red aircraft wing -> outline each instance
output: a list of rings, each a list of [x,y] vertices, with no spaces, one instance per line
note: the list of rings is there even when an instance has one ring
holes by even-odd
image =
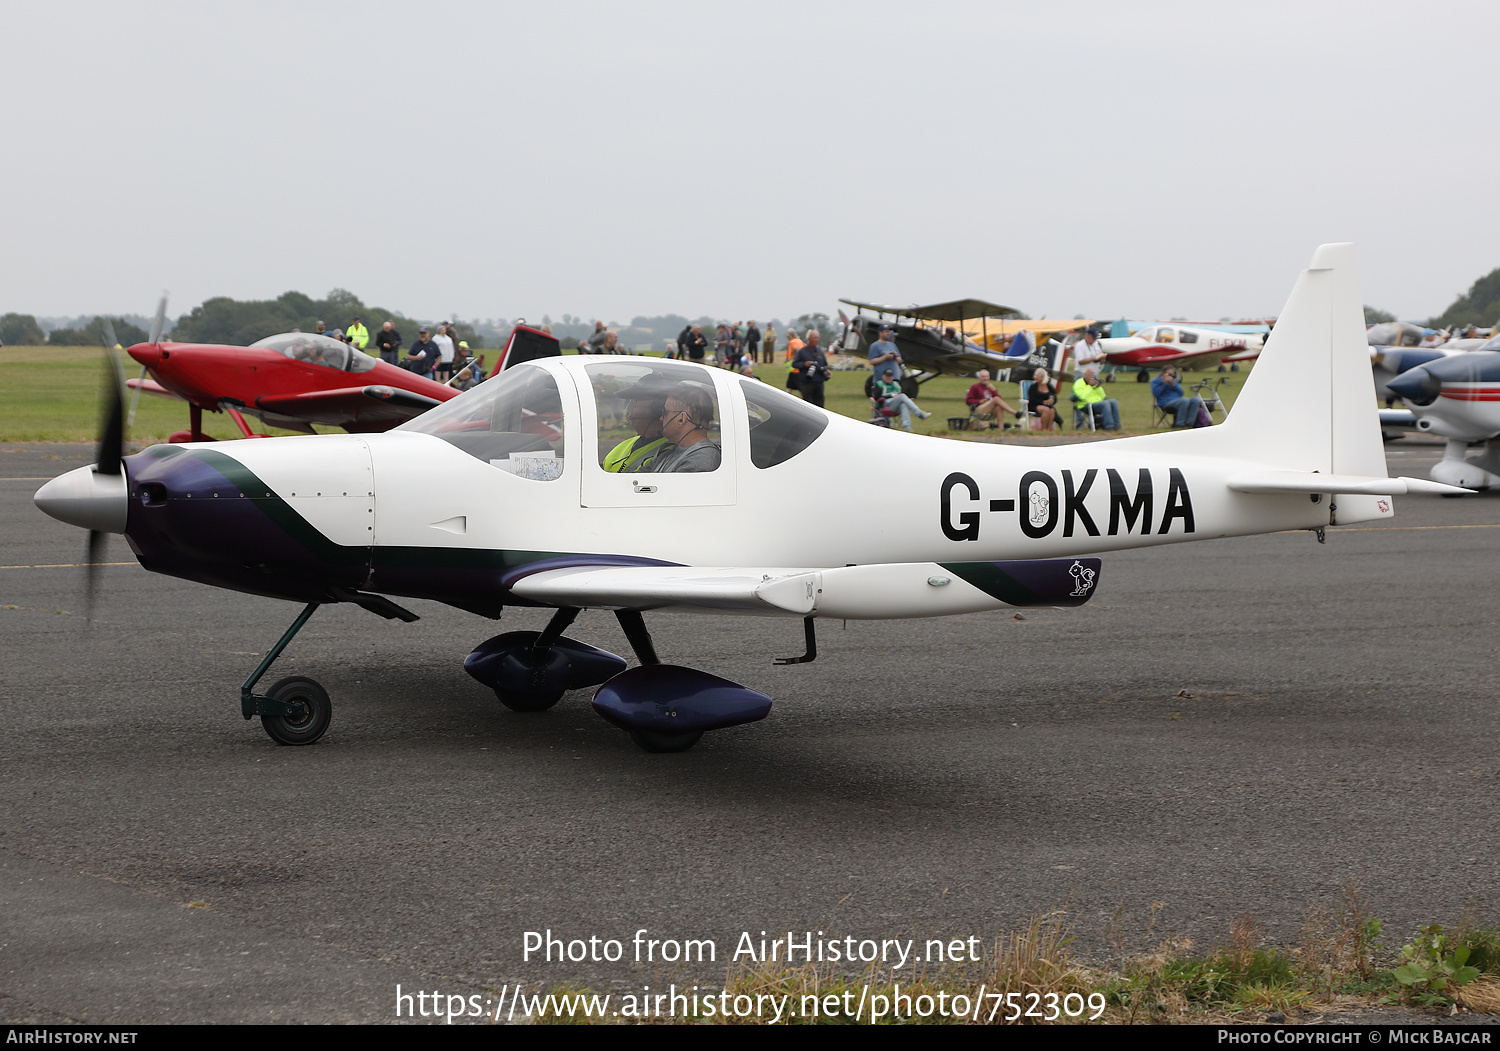
[[[370,385],[323,391],[261,396],[255,400],[255,407],[264,412],[311,422],[339,426],[351,431],[382,431],[393,425],[392,421],[403,421],[416,416],[439,404],[439,400],[387,385]]]

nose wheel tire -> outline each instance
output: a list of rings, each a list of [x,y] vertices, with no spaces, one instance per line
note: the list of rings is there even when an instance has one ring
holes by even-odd
[[[520,693],[495,686],[494,694],[508,709],[519,712],[538,712],[548,710],[559,702],[565,691],[560,691],[537,694]]]
[[[314,743],[322,737],[330,725],[332,708],[328,693],[315,681],[307,677],[295,676],[279,680],[268,691],[267,696],[288,706],[293,711],[286,715],[263,715],[261,719],[263,729],[276,743],[284,745],[306,745]]]
[[[671,753],[687,751],[701,738],[703,731],[696,731],[680,733],[665,733],[642,730],[629,730],[632,739],[641,749],[653,753]]]

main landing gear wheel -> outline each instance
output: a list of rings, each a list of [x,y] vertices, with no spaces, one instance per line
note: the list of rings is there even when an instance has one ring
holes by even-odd
[[[538,694],[522,693],[505,689],[497,686],[493,688],[496,696],[502,704],[511,710],[519,712],[541,712],[549,709],[558,703],[565,691],[560,691]]]
[[[327,730],[331,720],[331,702],[327,693],[319,684],[310,678],[295,676],[279,680],[269,690],[267,696],[294,709],[294,713],[285,716],[263,715],[261,719],[263,728],[268,735],[280,745],[307,745],[316,742]]]
[[[680,733],[665,733],[642,730],[630,730],[630,737],[643,750],[653,753],[672,753],[687,751],[701,738],[703,730]]]

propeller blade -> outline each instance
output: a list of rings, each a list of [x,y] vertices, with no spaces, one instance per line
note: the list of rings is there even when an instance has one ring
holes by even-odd
[[[106,355],[109,365],[101,398],[101,430],[96,453],[96,473],[104,475],[119,475],[122,469],[124,420],[123,387],[123,371],[119,356],[112,343]],[[112,326],[106,321],[107,337],[113,338]]]
[[[102,324],[102,338],[106,350],[113,351],[118,342],[111,318],[101,318]]]
[[[168,297],[168,293],[164,290],[159,302],[148,337],[147,342],[153,344],[159,343],[164,326]]]
[[[145,381],[148,370],[147,366],[142,366],[138,379],[138,385],[130,393],[128,413],[126,419],[126,426],[133,426],[141,392],[141,384]]]
[[[86,557],[85,605],[86,621],[91,623],[97,585],[99,565],[104,558],[108,534],[97,530],[89,530]]]

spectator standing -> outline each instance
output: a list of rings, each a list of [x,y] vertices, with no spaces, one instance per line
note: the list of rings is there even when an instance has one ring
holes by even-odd
[[[902,359],[898,348],[894,341],[892,325],[884,324],[880,326],[877,342],[870,348],[868,355],[874,374],[874,379],[878,382],[888,376],[898,382],[902,377]]]
[[[1083,340],[1074,345],[1073,352],[1077,371],[1080,375],[1090,367],[1097,369],[1102,368],[1105,362],[1105,352],[1097,337],[1098,333],[1096,328],[1091,326],[1085,331]]]
[[[703,363],[707,350],[707,341],[703,334],[701,324],[694,324],[685,330],[686,341],[679,337],[679,357],[699,363]]]
[[[773,322],[768,322],[764,335],[761,354],[761,362],[767,364],[774,363],[774,356],[776,340],[776,334]]]
[[[438,346],[440,355],[438,363],[434,367],[434,378],[439,382],[446,383],[452,376],[455,353],[455,341],[451,333],[448,321],[444,321],[439,324],[436,334],[432,336],[432,341]]]
[[[402,345],[402,338],[399,332],[395,329],[393,320],[386,320],[376,340],[378,350],[381,360],[393,365],[398,363],[399,351]]]
[[[353,346],[362,351],[367,349],[369,341],[368,329],[362,324],[360,318],[354,317],[346,330],[346,336]]]
[[[793,361],[793,366],[799,378],[799,387],[803,399],[822,408],[825,403],[825,385],[831,374],[825,354],[819,347],[820,337],[817,329],[809,329],[805,344]]]
[[[580,352],[590,354],[597,354],[604,353],[603,348],[608,334],[605,324],[601,321],[595,321],[595,331],[588,337],[586,343],[587,349]]]
[[[440,359],[440,348],[430,337],[428,328],[424,326],[419,329],[418,339],[409,350],[405,364],[408,369],[418,375],[430,377],[435,366]]]
[[[761,333],[755,321],[751,320],[746,327],[745,341],[741,355],[741,364],[753,364],[756,359],[756,354],[761,341]]]
[[[795,361],[795,355],[802,350],[805,345],[801,339],[797,336],[794,330],[788,329],[788,342],[786,352],[786,360],[789,364]],[[787,379],[786,386],[789,391],[800,392],[799,373],[794,365],[791,365]]]

